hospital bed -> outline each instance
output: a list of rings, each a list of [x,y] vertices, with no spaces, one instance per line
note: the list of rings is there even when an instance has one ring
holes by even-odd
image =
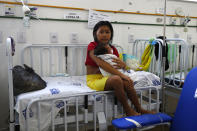
[[[7,42],[8,68],[9,80],[10,115],[10,130],[14,130],[14,126],[19,123],[20,129],[28,131],[31,130],[55,130],[61,128],[66,131],[74,128],[78,131],[84,128],[92,128],[96,131],[97,127],[100,130],[106,130],[107,126],[112,124],[111,123],[112,118],[117,118],[118,116],[124,114],[122,108],[115,98],[114,99],[113,91],[102,91],[98,92],[87,87],[86,82],[84,60],[85,62],[86,51],[87,45],[78,44],[76,45],[65,45],[61,44],[57,45],[39,45],[34,44],[25,46],[22,50],[21,54],[21,64],[26,64],[31,66],[47,83],[47,87],[43,90],[21,94],[15,98],[17,104],[14,104],[12,73],[13,62],[12,51],[13,53],[12,39],[8,37]],[[159,111],[159,90],[160,86],[152,86],[148,87],[141,87],[136,89],[141,103],[144,108]],[[147,96],[143,96],[143,92],[145,90],[149,92]],[[155,98],[153,100],[152,91],[155,91]]]
[[[166,40],[168,47],[168,51],[167,58],[168,56],[169,67],[165,72],[163,77],[165,90],[164,93],[164,103],[165,111],[173,116],[175,111],[177,102],[180,96],[181,90],[182,92],[182,87],[184,83],[184,81],[189,71],[196,66],[196,53],[197,53],[195,45],[191,45],[186,42],[182,39],[166,39]],[[145,47],[149,44],[149,39],[138,39],[134,42],[133,47],[132,54],[138,56],[139,59],[141,54],[143,53],[139,51],[144,51]],[[155,59],[155,55],[153,56],[149,71],[156,70],[157,75],[161,76],[162,71],[158,70],[162,70],[161,59],[161,53],[160,51],[158,60]],[[171,106],[173,103],[174,107]],[[138,49],[135,47],[138,46]]]
[[[197,52],[194,51],[196,47],[197,46],[187,44],[184,40],[180,39],[166,39],[167,44],[168,48],[168,52],[167,56],[168,56],[169,67],[166,71],[165,69],[165,85],[174,88],[180,88],[184,82],[184,80],[188,72],[191,68],[195,67],[196,63],[195,58]],[[151,43],[150,42],[149,39],[137,39],[134,43],[132,47],[132,54],[138,58],[140,59],[141,57],[141,55],[147,45]],[[153,54],[153,56],[150,67],[149,66],[149,71],[158,75],[161,76],[161,71],[162,67],[161,55],[162,52],[159,47],[158,59],[156,61],[155,54]]]

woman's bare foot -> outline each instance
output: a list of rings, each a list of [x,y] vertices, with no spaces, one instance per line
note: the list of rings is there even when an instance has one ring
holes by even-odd
[[[142,109],[138,110],[139,113],[144,114],[157,114],[155,113],[157,112],[148,110]]]
[[[130,110],[126,111],[126,116],[137,116],[142,114],[140,113],[139,113],[133,110],[134,109],[128,109]]]

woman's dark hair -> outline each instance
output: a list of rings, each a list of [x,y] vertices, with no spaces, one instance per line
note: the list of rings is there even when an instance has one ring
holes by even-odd
[[[94,41],[98,43],[98,40],[96,34],[97,30],[102,26],[108,26],[111,32],[110,44],[112,42],[113,36],[113,28],[110,22],[108,21],[100,21],[94,26],[93,33]]]

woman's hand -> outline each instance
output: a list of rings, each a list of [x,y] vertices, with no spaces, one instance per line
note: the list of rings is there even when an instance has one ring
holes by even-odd
[[[126,68],[126,64],[121,60],[118,58],[113,58],[113,62],[115,62],[117,64],[113,66],[116,68],[117,69],[125,69]]]

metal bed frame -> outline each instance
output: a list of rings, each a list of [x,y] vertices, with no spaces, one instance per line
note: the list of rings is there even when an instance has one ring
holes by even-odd
[[[28,104],[27,108],[26,113],[29,114],[31,106],[35,103],[37,104],[38,124],[38,130],[41,130],[40,120],[40,104],[45,101],[51,101],[52,105],[57,101],[61,100],[64,104],[64,116],[57,118],[53,113],[53,106],[51,106],[52,113],[51,114],[51,121],[51,129],[54,131],[57,124],[58,125],[64,125],[64,131],[68,130],[69,123],[76,123],[76,130],[79,131],[80,121],[84,121],[84,124],[87,125],[89,121],[93,121],[93,127],[95,131],[96,131],[97,127],[101,130],[106,130],[107,126],[112,124],[108,121],[113,118],[117,118],[122,112],[122,107],[119,108],[119,105],[116,100],[112,100],[114,103],[109,112],[108,108],[109,104],[108,95],[109,94],[113,95],[113,91],[101,91],[99,92],[93,92],[89,93],[72,95],[63,97],[59,97],[43,99],[37,99],[33,100]],[[28,53],[30,54],[30,60],[29,64],[34,68],[36,68],[35,64],[39,64],[34,62],[33,50],[32,47],[38,48],[40,53],[36,53],[41,55],[40,62],[40,73],[37,73],[42,76],[47,75],[51,75],[54,73],[52,67],[49,67],[48,74],[43,71],[43,67],[44,65],[43,61],[47,61],[45,56],[43,60],[43,56],[44,50],[47,50],[49,55],[48,64],[50,65],[54,65],[52,58],[54,54],[50,47],[64,48],[64,51],[58,48],[58,67],[57,72],[65,71],[67,74],[69,71],[69,64],[73,64],[73,59],[68,59],[67,56],[77,51],[74,49],[69,52],[68,48],[79,48],[80,50],[83,48],[87,48],[87,45],[83,45],[77,44],[79,45],[31,45],[27,46],[22,50],[21,57],[21,64],[26,63],[25,61]],[[14,121],[14,105],[13,98],[14,100],[13,92],[12,69],[13,66],[11,53],[12,54],[11,38],[7,38],[7,44],[8,50],[7,48],[8,62],[9,85],[10,112],[10,131],[14,131],[15,122]],[[151,109],[156,109],[158,112],[160,103],[159,98],[159,90],[155,87],[149,87],[151,88],[135,89],[140,96],[140,101],[142,104],[143,98],[143,91],[148,89],[147,103],[149,104],[141,105],[146,108]],[[75,115],[69,116],[67,110],[69,105],[67,105],[67,98],[75,97],[75,105],[71,105],[75,107]],[[79,96],[84,96],[85,102],[84,107],[84,113],[82,114],[79,113],[79,110],[81,107],[79,103]],[[88,100],[88,96],[94,96],[99,94],[103,101],[97,101],[95,98],[92,102]],[[63,52],[65,55],[66,68],[65,69],[59,64],[63,64],[61,58]],[[28,130],[30,122],[29,121],[29,115],[25,115],[27,120],[25,121],[26,126],[25,130]],[[156,99],[153,99],[151,94],[152,90],[156,90]],[[88,106],[93,106],[93,112],[88,112]],[[74,68],[77,66],[70,65],[70,67]],[[29,48],[29,52],[28,51],[26,55],[25,52]],[[83,71],[84,67],[80,67]],[[118,110],[121,108],[121,111]],[[104,102],[104,106],[102,106],[103,104]],[[74,75],[76,74],[71,74]],[[98,117],[98,122],[97,120]]]
[[[189,44],[182,39],[166,39],[166,43],[172,47],[170,48],[168,48],[168,55],[169,55],[171,59],[169,61],[169,69],[164,72],[166,73],[160,74],[162,71],[155,71],[159,73],[159,74],[156,74],[162,77],[163,83],[162,100],[163,105],[162,106],[166,108],[165,96],[169,96],[177,98],[179,98],[181,90],[182,90],[182,84],[185,82],[180,78],[186,78],[187,74],[188,74],[189,70],[197,65],[197,61],[195,59],[197,55],[197,47],[194,45]],[[132,53],[139,58],[141,57],[139,51],[144,51],[145,48],[148,43],[149,45],[149,39],[137,39],[134,43]],[[163,68],[165,64],[162,67],[162,62],[161,58],[162,50],[159,50],[159,59],[156,64],[156,61],[154,57],[153,57],[149,70],[150,72],[156,67],[161,67],[156,69],[156,70],[160,69],[159,70]],[[174,76],[178,73],[177,72],[179,73],[179,77],[177,78]],[[140,49],[137,50],[136,47],[138,43]],[[154,70],[153,71],[153,73],[155,73]],[[141,42],[141,46],[140,44]]]
[[[169,63],[169,69],[165,72],[168,73],[170,75],[174,85],[173,84],[172,88],[179,88],[180,86],[175,83],[175,73],[179,71],[180,73],[180,79],[183,75],[185,79],[188,72],[189,66],[189,53],[192,48],[193,51],[193,45],[190,45],[186,43],[183,39],[166,39],[166,43],[168,43],[168,45],[174,45],[175,48],[171,48],[168,52],[169,53],[171,58],[173,57],[174,61],[170,60]],[[147,45],[149,44],[149,39],[138,39],[134,42],[133,47],[132,54],[137,57],[140,58],[142,53]],[[161,76],[161,71],[160,71],[162,67],[161,62],[161,57],[162,51],[160,46],[159,48],[159,56],[156,64],[156,60],[154,56],[153,56],[150,67],[149,66],[149,71],[153,73],[159,73],[157,75]],[[168,86],[171,86],[169,82],[164,83]],[[193,55],[197,54],[197,52],[194,52]],[[157,68],[156,71],[157,72],[155,72],[155,68]],[[181,48],[181,52],[180,50]],[[179,49],[179,53],[178,51]],[[175,43],[172,43],[173,42]]]

